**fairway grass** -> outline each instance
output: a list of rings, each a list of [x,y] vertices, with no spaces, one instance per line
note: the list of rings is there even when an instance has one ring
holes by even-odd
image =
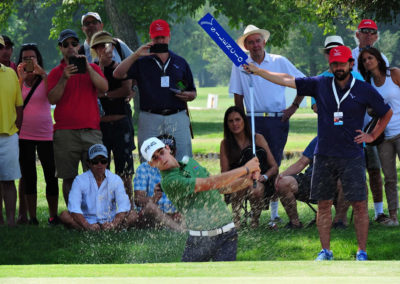
[[[121,283],[135,282],[146,283],[266,283],[265,281],[276,283],[364,283],[400,283],[400,261],[370,261],[366,262],[346,261],[319,262],[309,261],[274,261],[238,262],[176,263],[148,264],[125,264],[103,265],[32,265],[10,266],[6,265],[0,267],[0,283],[21,283],[39,282],[44,283],[65,283],[69,282],[104,283],[117,281]]]

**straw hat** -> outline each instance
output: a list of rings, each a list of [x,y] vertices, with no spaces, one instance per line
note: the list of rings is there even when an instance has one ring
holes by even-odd
[[[342,40],[341,36],[333,35],[334,36],[330,36],[326,37],[323,48],[320,48],[321,53],[325,53],[326,50],[330,50],[330,49],[335,47],[342,46],[344,45],[343,38]]]
[[[242,36],[237,39],[237,43],[244,51],[248,51],[247,50],[244,46],[244,42],[247,37],[253,34],[261,34],[265,41],[266,43],[269,38],[270,34],[270,32],[268,31],[263,29],[259,29],[259,28],[253,25],[248,25],[245,29]]]

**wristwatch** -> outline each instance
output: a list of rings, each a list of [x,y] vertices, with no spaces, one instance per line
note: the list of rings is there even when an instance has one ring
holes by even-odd
[[[268,177],[265,173],[263,176],[266,182],[268,179]]]
[[[107,97],[108,95],[107,91],[106,93],[105,91],[104,96]]]

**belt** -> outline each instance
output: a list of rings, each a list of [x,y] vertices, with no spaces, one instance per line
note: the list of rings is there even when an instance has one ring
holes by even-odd
[[[255,117],[281,117],[283,116],[283,112],[263,112],[259,113],[253,113]],[[247,113],[247,116],[251,116],[251,113]]]
[[[189,235],[192,236],[198,236],[205,237],[203,236],[211,237],[215,236],[228,232],[235,227],[234,223],[232,222],[220,228],[215,229],[207,231],[199,231],[189,230]]]
[[[151,110],[143,110],[143,111],[155,114],[163,115],[166,116],[178,113],[179,112],[184,110],[178,109],[169,109],[157,110],[153,110],[149,109]]]

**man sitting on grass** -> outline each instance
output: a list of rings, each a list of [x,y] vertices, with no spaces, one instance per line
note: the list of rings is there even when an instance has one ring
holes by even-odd
[[[208,171],[191,158],[184,159],[184,162],[178,162],[170,152],[170,148],[157,138],[153,137],[144,141],[141,147],[141,154],[148,161],[150,165],[159,169],[162,177],[161,187],[178,210],[183,214],[189,233],[182,259],[186,262],[195,261],[231,261],[236,260],[237,240],[237,234],[230,212],[219,193],[231,193],[248,187],[259,177],[260,171],[258,159],[254,158],[241,167],[215,176],[210,176]]]
[[[137,213],[131,209],[130,202],[125,190],[123,182],[119,176],[107,170],[108,158],[107,150],[105,146],[101,144],[95,144],[90,147],[88,151],[88,158],[89,170],[74,179],[68,201],[68,211],[63,211],[60,215],[60,220],[68,227],[80,230],[87,230],[92,231],[121,229],[133,226],[137,219]]]

